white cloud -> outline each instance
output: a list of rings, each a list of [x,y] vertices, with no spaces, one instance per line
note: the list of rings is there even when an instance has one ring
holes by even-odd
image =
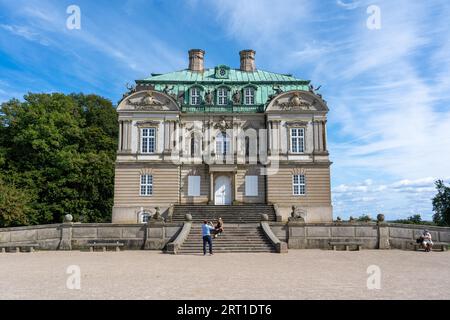
[[[347,10],[353,10],[357,8],[361,5],[360,1],[353,1],[345,2],[341,0],[337,0],[336,2],[338,6],[342,7]]]
[[[333,188],[332,192],[334,211],[334,215],[343,218],[347,218],[351,215],[355,217],[365,214],[370,214],[374,217],[379,213],[384,213],[389,220],[403,218],[415,214],[420,214],[424,220],[432,220],[432,205],[431,200],[437,192],[434,183],[437,179],[433,177],[426,177],[417,179],[404,179],[396,181],[386,185],[382,183],[378,183],[365,181],[361,183],[347,184],[341,184]],[[450,181],[450,176],[442,180],[447,182]]]
[[[21,37],[26,39],[27,40],[37,42],[41,44],[48,47],[49,43],[48,39],[44,38],[41,34],[32,30],[28,27],[24,26],[10,25],[4,24],[0,24],[0,28],[1,28],[13,34]]]

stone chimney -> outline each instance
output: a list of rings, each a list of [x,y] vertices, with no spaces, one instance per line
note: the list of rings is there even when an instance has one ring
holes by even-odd
[[[251,50],[243,50],[239,52],[240,56],[240,69],[241,71],[252,72],[256,71],[255,62],[255,51],[250,49]]]
[[[200,49],[193,49],[189,50],[189,69],[190,71],[199,72],[203,72],[204,70],[204,57],[205,51]]]

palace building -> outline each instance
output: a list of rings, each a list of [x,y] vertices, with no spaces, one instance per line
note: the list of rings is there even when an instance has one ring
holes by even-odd
[[[226,65],[219,65],[212,68],[204,68],[205,51],[193,48],[189,53],[189,65],[187,69],[164,74],[153,74],[148,78],[136,81],[136,85],[125,94],[118,106],[120,132],[115,173],[115,191],[112,223],[144,223],[157,210],[164,218],[171,214],[173,208],[178,206],[201,207],[205,210],[221,207],[234,211],[251,206],[255,209],[275,205],[278,220],[285,221],[295,212],[308,223],[332,221],[332,211],[330,187],[330,165],[326,129],[328,106],[308,80],[299,79],[289,74],[280,74],[257,69],[255,63],[255,50],[244,50],[240,52],[240,67],[236,69]]]

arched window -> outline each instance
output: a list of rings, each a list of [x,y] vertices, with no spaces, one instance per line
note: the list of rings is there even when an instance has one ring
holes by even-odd
[[[144,211],[139,214],[139,222],[142,223],[147,223],[149,220],[151,216],[152,215],[148,212]]]
[[[255,92],[254,88],[250,87],[246,87],[245,89],[244,87],[244,104],[247,105],[251,105],[255,104]]]
[[[230,151],[230,137],[224,132],[220,132],[216,137],[216,154],[221,155],[225,155],[229,153]]]
[[[227,105],[228,103],[228,89],[224,87],[222,87],[217,89],[217,104],[220,105]]]

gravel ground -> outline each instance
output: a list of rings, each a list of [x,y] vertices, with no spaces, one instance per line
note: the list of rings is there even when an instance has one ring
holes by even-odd
[[[236,254],[217,254],[212,256],[194,255],[171,255],[149,251],[97,252],[58,252],[6,253],[0,254],[0,299],[421,299],[425,291],[427,299],[450,299],[450,252],[434,252],[430,253],[394,250],[333,251],[321,250],[290,250],[288,254],[252,253]],[[367,267],[377,265],[381,271],[380,289],[368,290],[367,285]],[[80,289],[68,289],[66,283],[70,275],[65,272],[70,265],[80,266],[81,276]]]

